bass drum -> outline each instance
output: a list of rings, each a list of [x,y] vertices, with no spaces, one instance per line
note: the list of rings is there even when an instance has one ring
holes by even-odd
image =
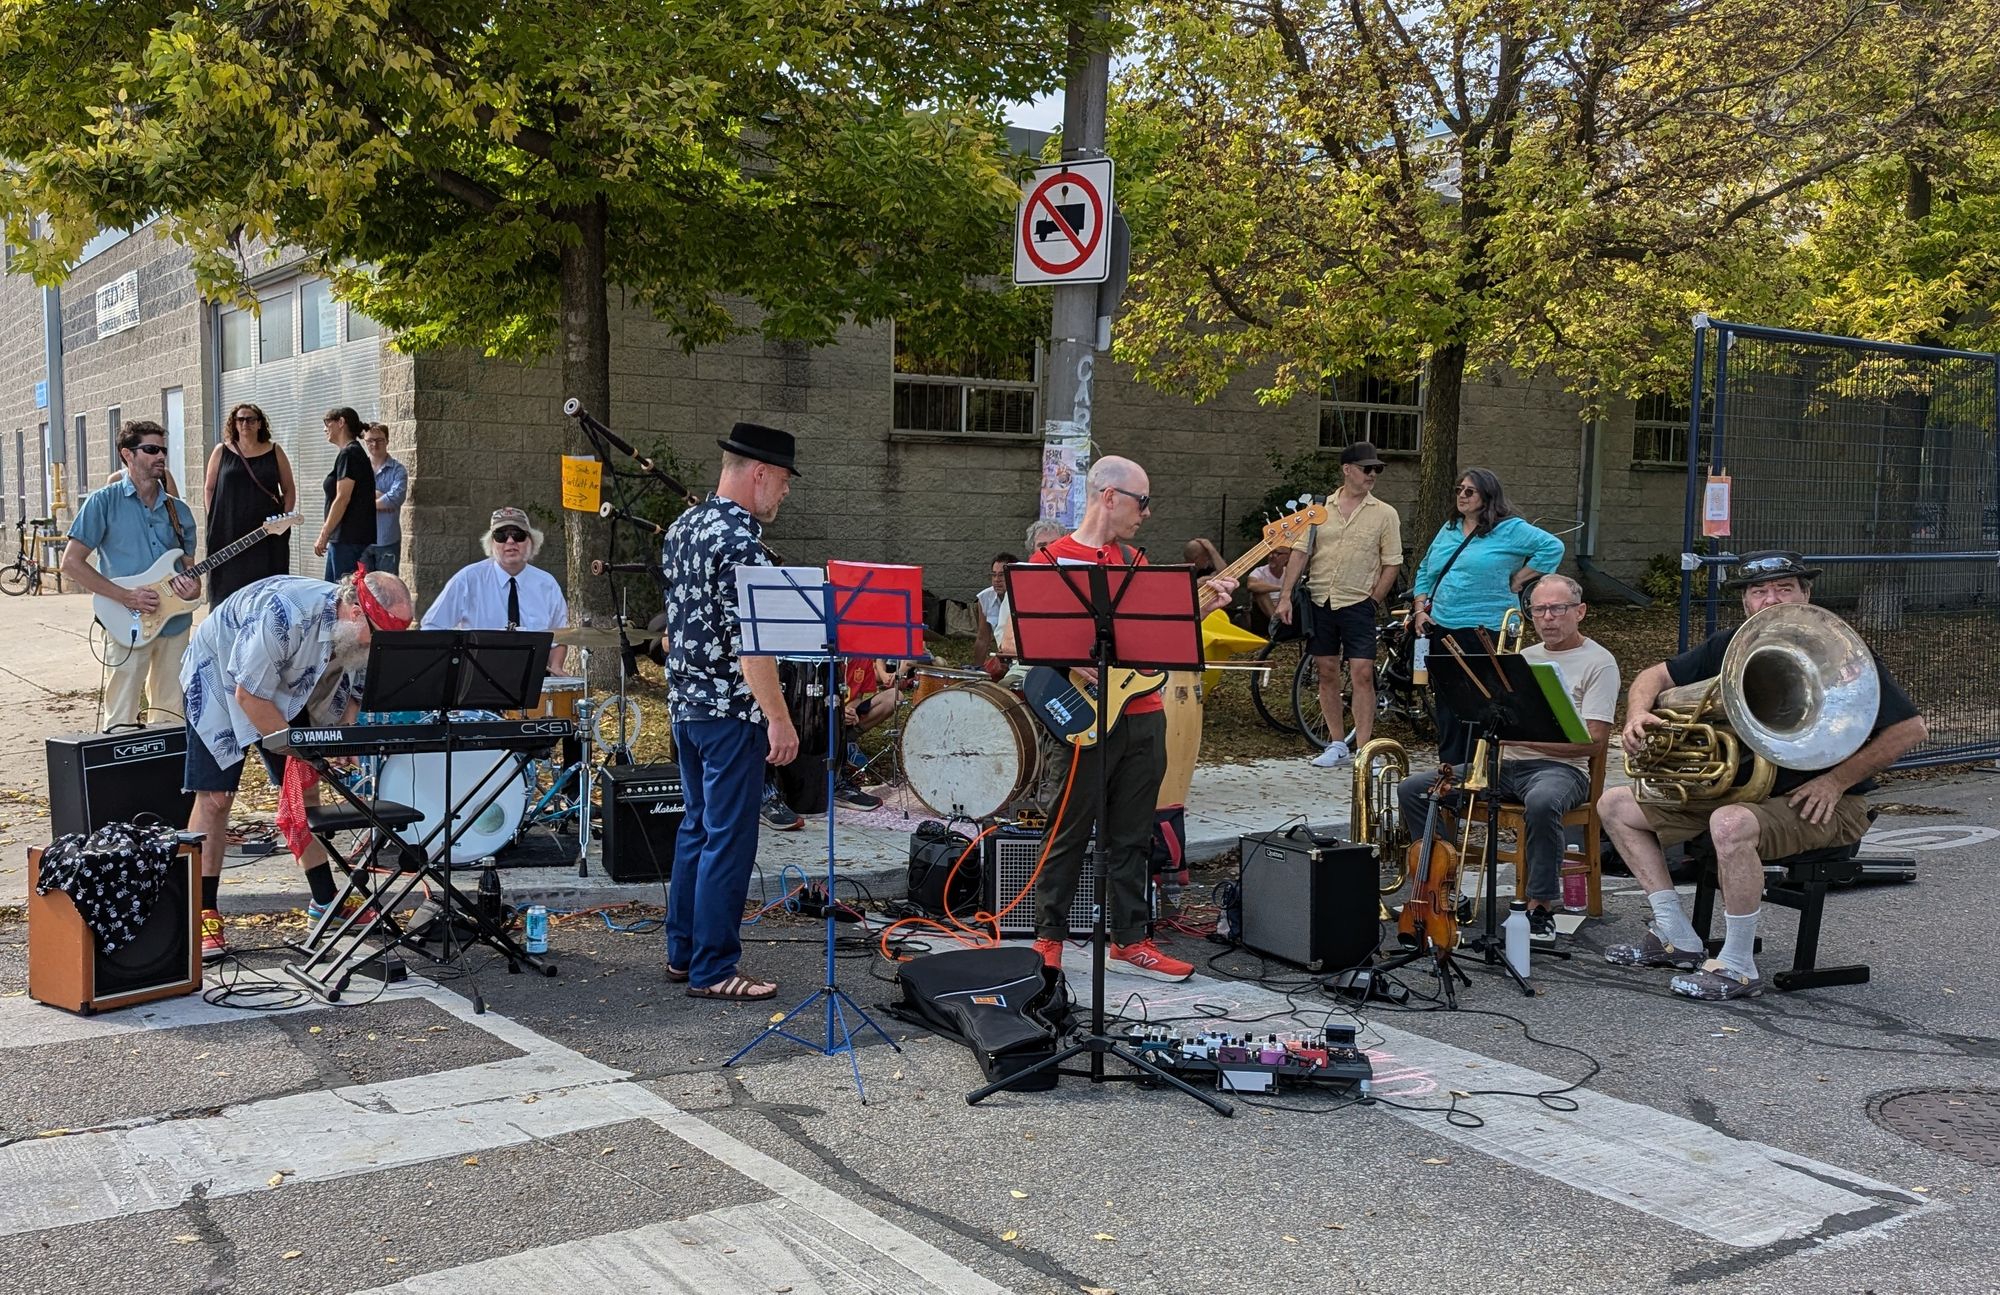
[[[457,751],[449,757],[450,794],[460,818],[487,799],[497,783],[503,784],[497,796],[470,821],[455,824],[463,829],[451,848],[449,861],[452,866],[470,865],[499,851],[514,839],[529,801],[529,788],[522,762],[511,751]],[[393,755],[383,760],[376,781],[377,798],[417,808],[424,817],[397,832],[403,840],[416,846],[438,829],[446,796],[447,756],[441,752]],[[490,712],[468,711],[452,714],[457,721],[499,720],[503,717]]]
[[[922,804],[936,814],[982,820],[1001,816],[1035,788],[1043,760],[1038,728],[1022,698],[991,682],[974,682],[936,692],[911,709],[899,741],[899,754],[911,789]]]
[[[787,711],[799,737],[799,754],[788,764],[771,768],[779,795],[794,813],[814,816],[826,812],[827,798],[825,755],[827,747],[825,680],[824,663],[780,658],[778,665],[780,681]]]

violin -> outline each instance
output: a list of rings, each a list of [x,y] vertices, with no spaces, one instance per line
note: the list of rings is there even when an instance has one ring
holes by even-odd
[[[1436,830],[1440,801],[1451,792],[1454,773],[1451,765],[1441,766],[1432,787],[1422,840],[1408,846],[1408,874],[1413,878],[1411,894],[1398,915],[1398,933],[1400,942],[1415,947],[1429,947],[1440,952],[1454,949],[1459,942],[1456,895],[1459,883],[1460,855],[1447,836],[1440,837]]]

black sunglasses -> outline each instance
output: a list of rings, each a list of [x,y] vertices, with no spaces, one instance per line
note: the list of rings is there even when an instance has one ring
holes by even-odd
[[[142,443],[133,447],[135,451],[155,456],[164,455],[167,451],[165,445]]]
[[[1140,494],[1123,488],[1109,487],[1114,492],[1125,495],[1134,500],[1142,511],[1150,508],[1150,494]]]
[[[525,542],[530,538],[528,534],[517,528],[508,527],[493,533],[493,537],[496,541],[514,543]]]
[[[1384,470],[1385,464],[1371,464],[1369,465],[1358,465],[1363,472],[1369,475],[1378,475]]]

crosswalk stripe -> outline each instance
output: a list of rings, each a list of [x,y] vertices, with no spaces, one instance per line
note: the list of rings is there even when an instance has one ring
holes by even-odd
[[[1840,1219],[1876,1218],[1886,1205],[1896,1213],[1862,1227],[1867,1232],[1892,1227],[1919,1211],[1946,1207],[1899,1187],[1758,1142],[1739,1139],[1655,1108],[1584,1089],[1569,1094],[1579,1105],[1575,1112],[1554,1111],[1528,1098],[1473,1098],[1459,1104],[1485,1121],[1475,1130],[1449,1124],[1439,1115],[1379,1108],[1443,1138],[1736,1247],[1750,1248],[1790,1239],[1842,1235]],[[1385,1092],[1401,1092],[1414,1104],[1442,1106],[1449,1090],[1499,1089],[1532,1093],[1564,1087],[1564,1081],[1380,1023],[1371,1015],[1367,1028],[1382,1039],[1372,1051]],[[1244,1020],[1263,1018],[1250,1032],[1321,1029],[1325,1011],[1302,1011],[1284,995],[1253,985],[1198,976],[1174,987],[1120,972],[1106,971],[1106,1003],[1117,1004],[1136,993],[1153,1016],[1182,1016],[1196,1003],[1225,1008]],[[1071,965],[1071,982],[1087,1000],[1088,978]]]

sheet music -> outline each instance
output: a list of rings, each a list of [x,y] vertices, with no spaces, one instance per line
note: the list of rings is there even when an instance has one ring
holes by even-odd
[[[826,606],[826,572],[820,567],[743,565],[736,567],[737,606],[742,638],[742,652],[747,655],[818,654],[827,649]]]

